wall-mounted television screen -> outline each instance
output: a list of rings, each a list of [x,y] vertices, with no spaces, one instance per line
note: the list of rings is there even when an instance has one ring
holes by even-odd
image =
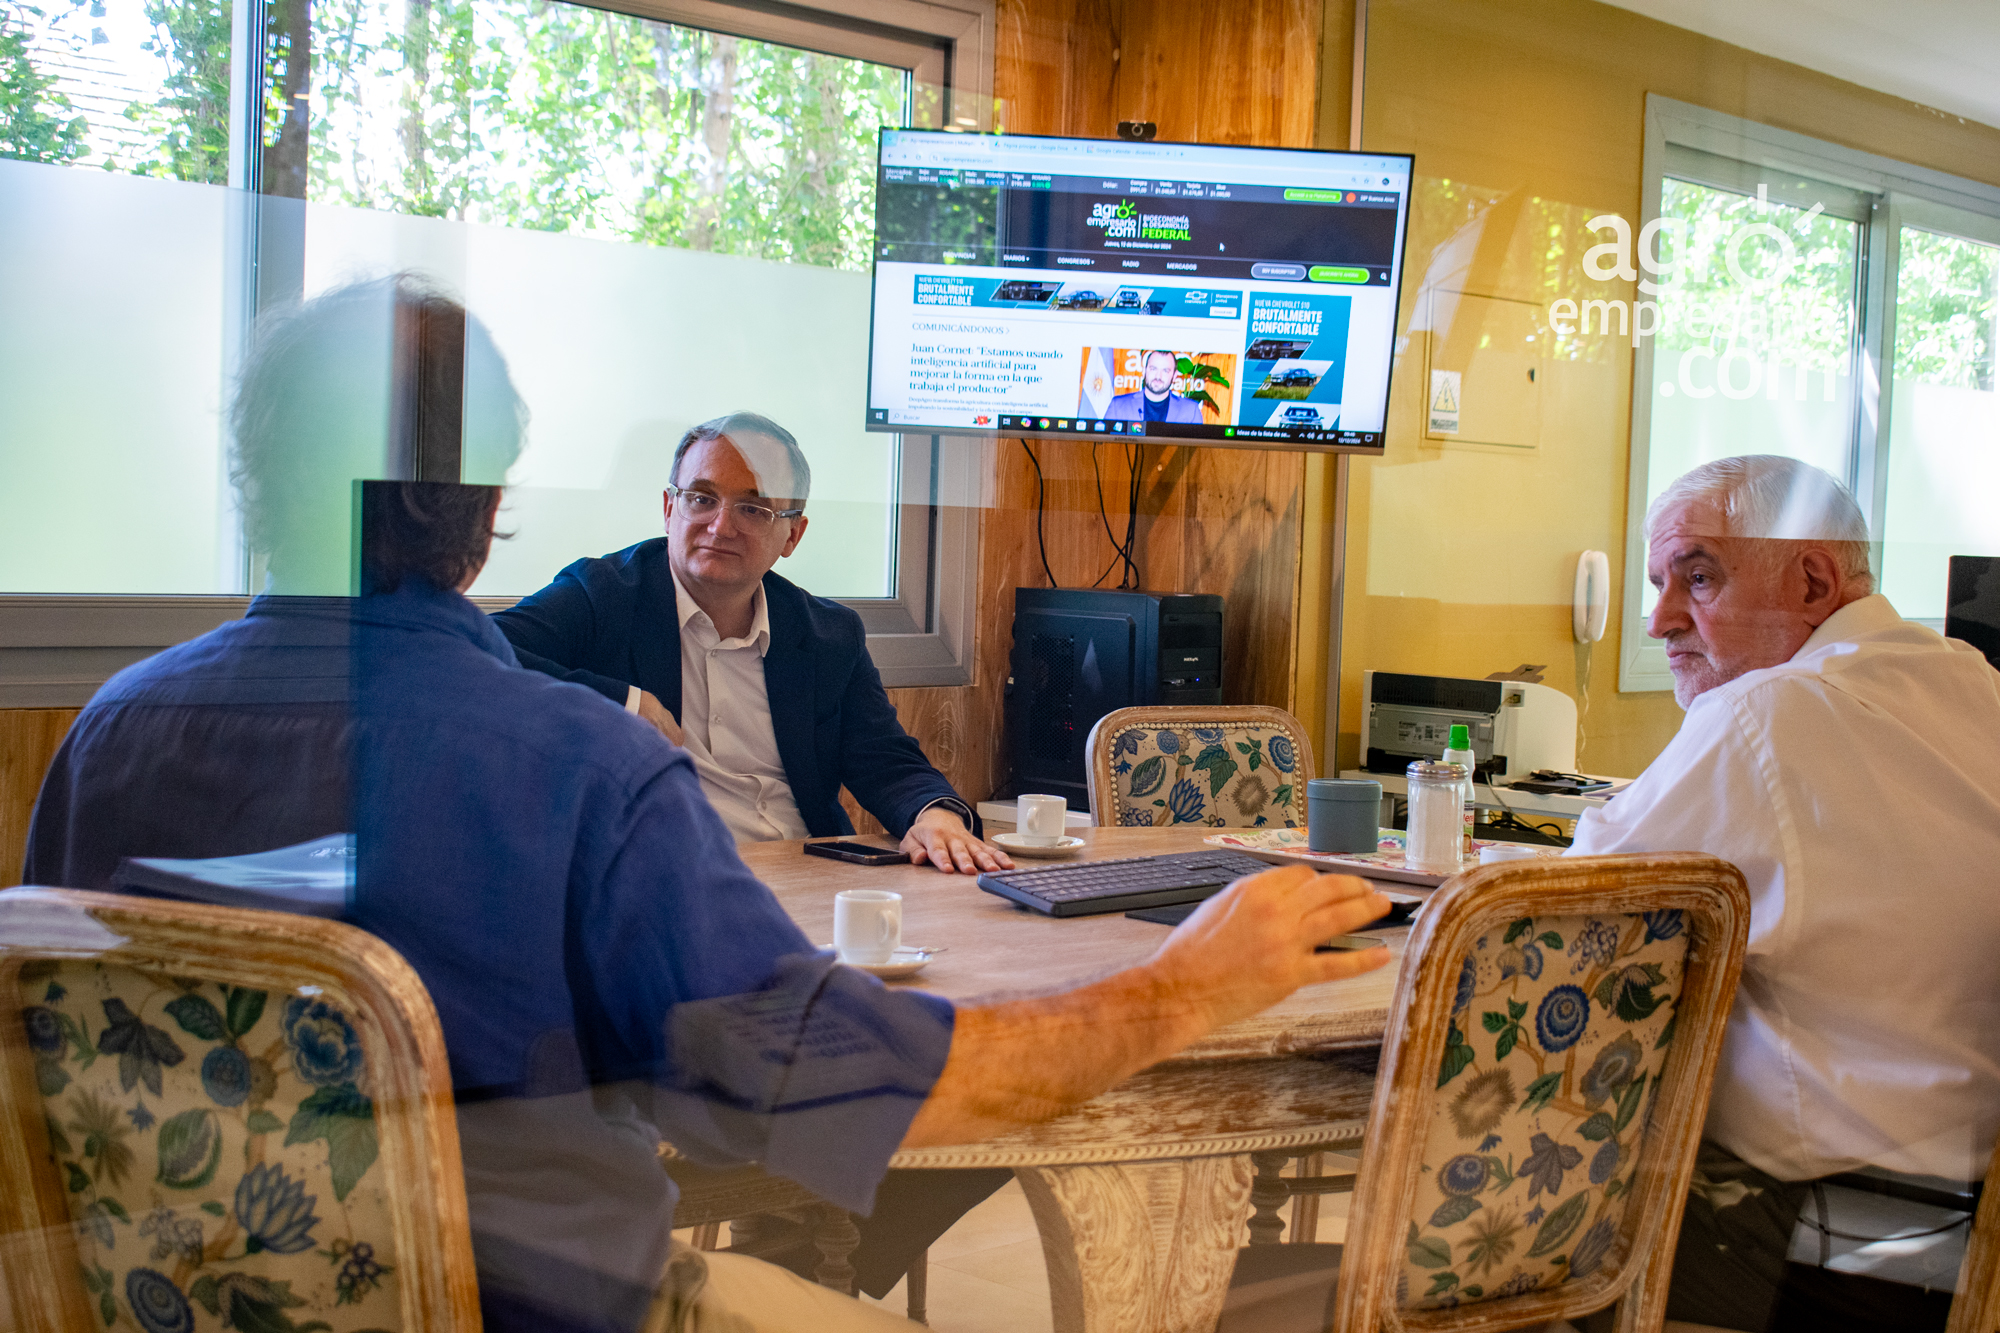
[[[1382,450],[1413,159],[1400,155],[884,129],[879,157],[867,424],[870,430],[1088,437],[1371,452]]]

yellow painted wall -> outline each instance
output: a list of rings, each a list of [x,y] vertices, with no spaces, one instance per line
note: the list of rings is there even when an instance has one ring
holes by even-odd
[[[1622,588],[1632,369],[1630,342],[1596,336],[1566,344],[1544,374],[1540,445],[1524,451],[1424,441],[1425,332],[1413,331],[1425,282],[1541,306],[1563,296],[1633,298],[1631,288],[1587,280],[1581,253],[1599,239],[1581,224],[1601,211],[1639,216],[1644,103],[1649,92],[1956,174],[2000,184],[2000,131],[1761,56],[1589,0],[1369,0],[1363,147],[1415,153],[1417,173],[1385,457],[1352,461],[1341,665],[1339,764],[1351,768],[1358,758],[1363,669],[1480,676],[1525,662],[1549,664],[1546,682],[1578,697],[1580,681],[1589,687],[1580,765],[1588,771],[1636,775],[1670,739],[1682,715],[1669,693],[1617,693],[1619,601],[1615,593],[1607,638],[1586,652],[1572,642],[1569,604],[1577,554],[1594,548],[1611,555],[1613,589]]]

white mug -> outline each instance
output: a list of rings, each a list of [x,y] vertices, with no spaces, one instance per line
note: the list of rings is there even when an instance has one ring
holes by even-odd
[[[1537,847],[1521,845],[1487,847],[1480,849],[1478,859],[1480,865],[1490,865],[1522,860],[1542,859],[1545,853]]]
[[[1066,834],[1067,801],[1064,797],[1054,795],[1024,794],[1017,797],[1016,835],[1023,841],[1031,845],[1048,846],[1059,843]]]
[[[880,964],[888,962],[900,943],[902,908],[902,895],[893,892],[874,890],[849,890],[836,893],[834,943],[841,961],[850,964]]]

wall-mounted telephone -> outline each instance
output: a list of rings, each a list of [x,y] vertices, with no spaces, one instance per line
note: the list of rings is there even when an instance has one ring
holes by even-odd
[[[1610,584],[1608,557],[1603,551],[1587,550],[1580,554],[1576,570],[1573,600],[1573,634],[1577,643],[1590,643],[1600,641],[1605,633],[1608,615]]]

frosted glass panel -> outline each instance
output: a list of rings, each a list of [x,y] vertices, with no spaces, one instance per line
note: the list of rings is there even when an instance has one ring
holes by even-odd
[[[1848,368],[1854,329],[1860,226],[1846,220],[1669,177],[1662,181],[1661,216],[1680,224],[1686,237],[1677,268],[1660,282],[1660,331],[1653,358],[1646,495],[1648,503],[1677,478],[1702,463],[1742,454],[1777,454],[1805,461],[1844,481],[1850,472],[1853,388]],[[1789,272],[1775,268],[1776,247],[1738,244],[1733,268],[1729,248],[1740,229],[1760,227],[1779,229],[1796,250]],[[1656,594],[1645,584],[1641,614],[1650,614]]]
[[[229,214],[245,197],[226,188],[0,159],[0,315],[0,592],[188,594],[243,592],[243,561],[228,502],[222,426]]]
[[[1948,558],[1952,555],[2000,555],[2000,392],[1996,392],[1996,350],[2000,335],[2000,246],[1904,227],[1899,244],[1895,362],[1882,571],[1883,590],[1903,616],[1940,620],[1946,608]]]
[[[662,533],[661,499],[675,445],[688,426],[734,410],[760,411],[792,429],[808,455],[814,478],[807,538],[778,571],[821,596],[878,597],[893,595],[894,441],[863,431],[868,283],[864,273],[323,205],[307,205],[307,296],[344,282],[406,270],[421,272],[461,296],[493,334],[530,413],[525,450],[514,467],[501,529],[517,535],[497,545],[474,595],[519,595],[538,589],[573,559],[612,551]],[[469,459],[466,481],[498,481],[476,473]]]
[[[484,0],[475,6],[333,4],[304,8],[310,34],[279,25],[265,50],[264,201],[210,184],[226,176],[229,8],[64,7],[25,24],[27,65],[0,150],[47,164],[0,163],[0,301],[0,592],[239,593],[263,581],[246,563],[229,485],[226,416],[256,280],[267,308],[395,272],[416,273],[462,301],[490,327],[532,415],[498,546],[476,593],[530,593],[570,562],[657,535],[673,446],[692,423],[746,408],[779,419],[800,438],[815,470],[807,536],[781,571],[823,596],[895,596],[898,443],[862,430],[875,127],[908,119],[907,70],[542,0]],[[467,452],[466,480],[500,482],[501,466]],[[267,219],[254,271],[251,223],[260,207]],[[328,571],[345,558],[325,542]]]

